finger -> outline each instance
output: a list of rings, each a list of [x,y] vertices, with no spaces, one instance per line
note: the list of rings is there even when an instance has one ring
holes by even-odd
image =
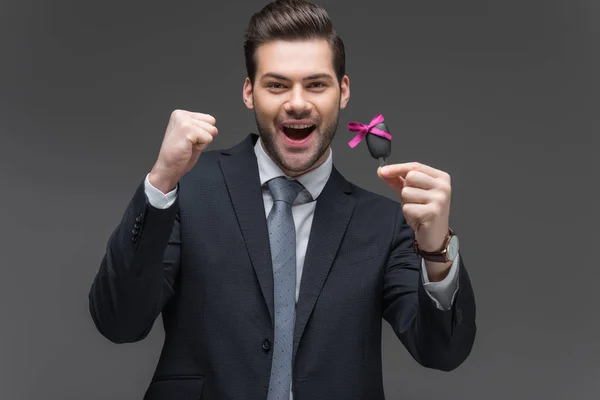
[[[193,145],[193,151],[196,152],[201,152],[205,150],[210,143],[211,138],[210,140],[205,142],[199,143],[197,143]]]
[[[204,130],[208,133],[213,136],[216,136],[218,133],[218,128],[214,125],[206,121],[195,119],[190,119],[191,123],[196,127]]]
[[[192,131],[203,130],[215,137],[219,130],[213,125],[212,125],[207,122],[191,118],[187,118],[180,122],[179,125],[180,129],[187,134]]]
[[[186,139],[195,146],[203,147],[212,142],[213,136],[204,129],[194,129],[196,130],[189,131],[186,135]]]
[[[206,122],[212,125],[216,125],[216,119],[212,115],[208,114],[193,112],[188,112],[188,115],[193,119]]]
[[[392,189],[399,193],[400,193],[400,191],[404,186],[404,178],[401,177],[387,178],[382,177],[378,169],[377,175]]]
[[[406,184],[404,185],[427,190],[436,188],[440,183],[434,178],[422,172],[416,170],[412,170],[407,173],[405,180]]]
[[[439,206],[435,203],[420,204],[414,203],[404,203],[402,206],[403,213],[407,219],[413,220],[419,224],[432,220],[439,212]]]
[[[400,193],[400,198],[402,203],[406,204],[410,203],[419,204],[427,204],[433,200],[432,196],[431,191],[426,190],[409,186],[405,186]]]
[[[387,177],[400,176],[405,177],[409,171],[418,171],[426,174],[432,177],[437,178],[445,178],[449,175],[446,172],[439,170],[427,165],[416,162],[408,162],[410,163],[392,164],[388,165],[382,168],[382,176]]]

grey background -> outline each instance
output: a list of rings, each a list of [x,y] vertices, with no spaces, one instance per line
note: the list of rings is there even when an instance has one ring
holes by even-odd
[[[597,399],[600,395],[600,325],[598,313],[598,216],[596,204],[598,132],[599,3],[594,1],[400,1],[323,1],[346,44],[352,99],[342,115],[333,148],[335,162],[344,175],[356,184],[391,197],[395,196],[376,176],[377,161],[370,159],[364,143],[352,150],[346,143],[355,135],[345,128],[348,120],[366,122],[381,111],[394,135],[392,162],[419,161],[449,172],[453,179],[451,224],[461,237],[462,252],[476,291],[479,330],[472,356],[458,370],[447,374],[418,367],[385,324],[384,347],[385,388],[389,399]],[[145,341],[128,345],[113,345],[97,333],[87,312],[87,294],[110,235],[135,189],[154,163],[171,110],[179,108],[214,114],[220,133],[212,149],[230,146],[255,129],[253,114],[242,105],[241,93],[244,76],[242,40],[248,20],[266,1],[225,2],[1,1],[0,6],[0,236],[0,399],[141,399],[157,361],[163,337],[160,322]]]

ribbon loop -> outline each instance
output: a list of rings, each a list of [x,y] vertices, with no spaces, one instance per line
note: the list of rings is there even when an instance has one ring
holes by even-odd
[[[371,121],[368,125],[357,122],[348,122],[348,129],[353,132],[357,132],[357,135],[348,143],[351,148],[353,148],[369,133],[391,140],[392,136],[388,133],[382,130],[374,127],[376,126],[384,121],[384,118],[382,114],[377,114]]]

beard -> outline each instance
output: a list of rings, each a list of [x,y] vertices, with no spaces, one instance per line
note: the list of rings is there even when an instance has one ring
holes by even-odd
[[[337,131],[339,116],[339,107],[337,111],[328,121],[317,122],[317,126],[311,135],[313,142],[310,148],[300,155],[293,157],[286,157],[284,147],[281,143],[281,138],[276,138],[283,133],[277,131],[276,125],[266,121],[262,121],[257,114],[255,108],[254,113],[258,131],[266,152],[282,170],[298,175],[315,168],[317,163],[329,148]]]

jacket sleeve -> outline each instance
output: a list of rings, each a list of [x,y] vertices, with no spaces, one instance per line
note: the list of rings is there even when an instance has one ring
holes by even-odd
[[[461,365],[471,352],[476,332],[476,310],[473,290],[463,262],[464,256],[460,254],[458,277],[460,284],[449,309],[443,310],[437,307],[434,301],[427,293],[423,285],[421,258],[413,249],[414,231],[406,222],[400,205],[396,217],[394,233],[383,282],[383,317],[391,325],[399,339],[418,363],[429,368],[446,371],[452,370]]]
[[[127,207],[120,222],[110,236],[97,273],[92,283],[89,295],[89,310],[94,323],[99,332],[110,341],[117,343],[135,342],[144,339],[151,330],[156,319],[173,294],[180,261],[179,200],[166,209],[155,208],[149,202],[142,183],[138,187]]]

